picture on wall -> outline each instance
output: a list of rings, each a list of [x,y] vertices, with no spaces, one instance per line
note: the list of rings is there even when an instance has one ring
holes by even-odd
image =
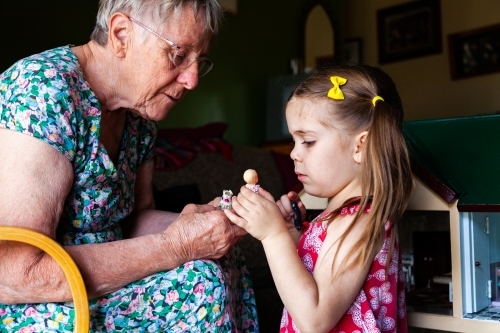
[[[487,74],[500,71],[500,24],[498,24],[464,32],[449,34],[448,40],[450,63],[451,79],[460,79],[474,76]]]
[[[355,38],[350,38],[345,40],[344,43],[344,60],[349,63],[358,64],[362,62],[362,39],[358,37],[353,37]]]
[[[440,5],[440,0],[419,0],[391,7],[381,9],[377,11],[378,54],[379,58],[379,64],[388,63],[442,52],[441,20]]]

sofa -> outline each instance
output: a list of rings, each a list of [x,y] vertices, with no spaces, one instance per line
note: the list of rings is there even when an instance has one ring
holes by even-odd
[[[189,129],[160,129],[155,146],[156,155],[155,159],[156,167],[154,177],[155,199],[158,210],[180,211],[188,203],[206,203],[221,195],[223,190],[231,190],[234,194],[238,193],[241,186],[245,184],[242,174],[248,169],[255,169],[259,177],[259,184],[277,198],[290,190],[301,190],[295,174],[293,163],[289,156],[261,148],[246,146],[233,146],[222,138],[227,127],[226,123],[211,123],[201,127]],[[248,269],[253,281],[261,332],[278,332],[283,305],[276,290],[261,242],[247,234],[238,244],[245,256]]]

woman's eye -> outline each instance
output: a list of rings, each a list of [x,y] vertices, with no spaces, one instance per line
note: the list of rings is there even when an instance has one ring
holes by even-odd
[[[304,144],[308,147],[312,147],[310,146],[314,145],[315,141],[303,141],[302,144]]]
[[[177,66],[181,65],[186,57],[186,54],[183,52],[177,50],[173,52],[170,52],[169,54],[170,60],[175,64],[173,65]]]

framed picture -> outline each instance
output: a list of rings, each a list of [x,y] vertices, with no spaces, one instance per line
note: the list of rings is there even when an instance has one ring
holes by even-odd
[[[362,39],[358,37],[354,37],[356,38],[350,38],[345,40],[344,43],[344,61],[351,63],[358,64],[362,62]]]
[[[473,30],[448,35],[448,39],[451,79],[459,79],[473,76],[486,74],[500,71],[500,24],[499,24]]]
[[[388,63],[442,52],[440,0],[419,0],[403,4],[378,10],[377,17],[378,51],[379,63]]]
[[[237,0],[219,0],[219,2],[223,11],[231,14],[237,14]]]

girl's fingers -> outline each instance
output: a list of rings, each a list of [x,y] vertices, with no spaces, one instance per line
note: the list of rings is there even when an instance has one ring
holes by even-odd
[[[270,201],[272,202],[276,202],[275,201],[273,197],[269,192],[265,190],[261,187],[260,187],[258,191],[258,194]]]
[[[287,213],[288,214],[292,214],[293,212],[291,204],[291,199],[287,196],[289,195],[282,195],[280,199],[281,199],[281,203],[282,203],[284,208]]]
[[[231,222],[232,222],[236,225],[244,229],[246,229],[245,228],[247,224],[246,220],[242,218],[229,209],[225,209],[227,210],[223,210],[223,211]]]
[[[279,199],[276,203],[278,207],[279,208],[282,215],[285,219],[285,220],[289,219],[289,218],[288,214],[286,210],[283,206],[282,202]]]
[[[248,209],[244,207],[241,203],[241,202],[237,197],[233,197],[232,200],[232,208],[240,217],[246,214],[247,211],[248,213]]]

